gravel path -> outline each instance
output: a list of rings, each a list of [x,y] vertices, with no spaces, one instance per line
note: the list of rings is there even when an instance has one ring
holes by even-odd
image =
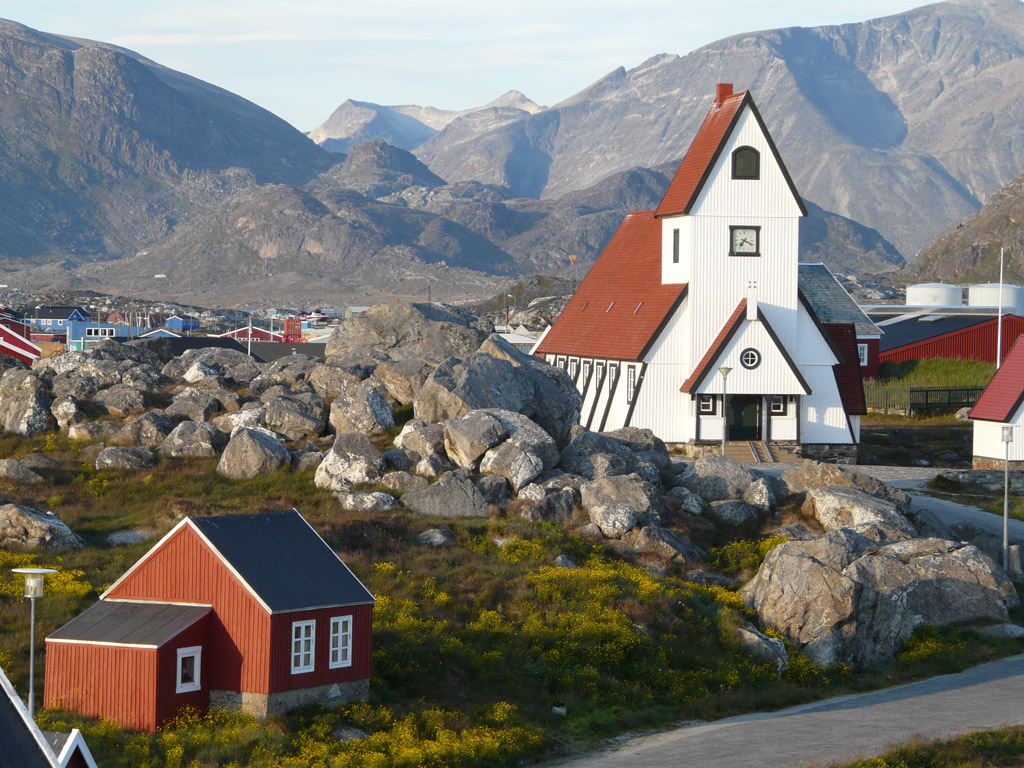
[[[929,740],[1024,723],[1024,654],[979,666],[967,671],[874,692],[836,698],[770,713],[747,715],[706,723],[688,725],[675,730],[627,740],[609,750],[555,763],[559,768],[610,768],[621,766],[656,768],[757,766],[761,768],[794,768],[815,764],[843,763],[878,754],[917,735]]]

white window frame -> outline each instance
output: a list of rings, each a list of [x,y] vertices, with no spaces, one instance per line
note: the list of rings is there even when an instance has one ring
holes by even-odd
[[[191,646],[177,649],[176,676],[175,694],[179,694],[197,691],[201,690],[201,664],[202,646]],[[182,681],[183,661],[185,658],[194,658],[194,679],[191,683]]]
[[[291,674],[299,674],[313,672],[315,668],[315,620],[293,622],[292,627],[290,651],[291,655]],[[303,647],[304,641],[308,641],[308,650]]]
[[[779,395],[770,397],[770,411],[771,415],[783,416],[787,415],[787,405],[788,405],[786,396]]]
[[[592,367],[592,363],[589,359],[583,361],[582,376],[583,374],[583,382],[586,383],[589,378],[591,374]]]
[[[626,400],[627,404],[631,404],[633,400],[635,392],[636,370],[636,366],[630,365],[627,369],[627,398]]]
[[[702,415],[715,415],[717,411],[716,405],[717,403],[717,396],[713,395],[701,395],[699,402],[699,413]]]
[[[619,365],[616,363],[609,363],[608,368],[609,390],[614,387],[617,377]]]
[[[577,375],[578,367],[578,362],[579,362],[577,358],[570,358],[568,364],[568,369],[570,377],[575,379]]]
[[[329,668],[334,669],[352,666],[353,644],[353,616],[343,616],[333,617],[330,622]]]
[[[868,344],[864,343],[858,343],[857,346],[859,365],[863,367],[868,365]]]

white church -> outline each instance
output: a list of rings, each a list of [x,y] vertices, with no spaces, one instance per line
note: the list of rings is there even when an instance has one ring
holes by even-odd
[[[716,99],[657,209],[630,213],[534,353],[569,372],[584,398],[580,424],[601,432],[627,426],[651,428],[665,442],[683,444],[692,455],[709,451],[723,439],[788,445],[802,455],[853,461],[865,404],[853,321],[868,320],[823,264],[798,264],[798,226],[807,211],[749,92],[734,93],[730,84],[718,84]]]

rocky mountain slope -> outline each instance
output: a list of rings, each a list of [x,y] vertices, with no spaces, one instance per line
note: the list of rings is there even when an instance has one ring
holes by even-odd
[[[332,152],[346,152],[353,147],[368,140],[380,138],[397,147],[412,150],[441,132],[449,137],[477,135],[538,112],[544,109],[518,91],[512,90],[484,106],[462,110],[445,110],[427,106],[409,105],[385,106],[362,101],[346,100],[331,115],[328,119],[309,134],[310,138],[325,149]]]
[[[685,56],[659,55],[628,71],[621,68],[556,106],[477,136],[437,135],[415,151],[434,172],[451,182],[469,180],[509,186],[516,195],[553,199],[634,166],[653,167],[683,155],[705,113],[716,82],[729,80],[740,89],[751,89],[801,193],[821,206],[879,231],[909,260],[942,230],[979,208],[982,201],[1024,169],[1024,135],[1018,118],[1024,108],[1024,7],[1019,0],[954,0],[863,23],[814,28],[792,28],[738,35],[708,45]]]
[[[998,280],[1000,247],[1005,247],[1005,280],[1020,283],[1024,278],[1024,175],[1017,177],[991,197],[980,210],[930,244],[904,272],[908,281],[931,279],[952,282],[985,282]]]

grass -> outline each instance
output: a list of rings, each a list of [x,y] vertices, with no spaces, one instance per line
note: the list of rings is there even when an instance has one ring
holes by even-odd
[[[878,380],[864,380],[865,397],[869,407],[878,409],[883,407],[897,409],[907,409],[909,402],[909,388],[958,388],[985,387],[994,375],[996,365],[974,360],[936,359],[910,360],[902,363],[886,362],[880,365]]]
[[[623,561],[611,550],[552,525],[535,525],[509,517],[443,521],[457,536],[452,546],[436,549],[415,544],[415,535],[439,522],[400,510],[383,514],[343,513],[328,493],[313,486],[311,472],[281,471],[250,480],[230,481],[215,474],[215,459],[159,460],[155,469],[134,473],[105,473],[77,460],[79,446],[59,438],[0,438],[0,449],[15,457],[41,450],[61,462],[58,469],[42,471],[45,483],[3,491],[17,502],[58,512],[86,541],[87,547],[55,557],[4,552],[3,566],[25,561],[61,567],[66,573],[38,604],[40,637],[77,615],[154,543],[110,548],[105,538],[116,529],[145,528],[160,536],[184,514],[234,514],[297,507],[376,595],[371,701],[337,711],[313,708],[259,722],[235,712],[187,713],[156,735],[134,733],[65,713],[42,714],[45,727],[82,728],[97,759],[105,766],[295,766],[507,766],[630,730],[659,727],[683,719],[705,719],[794,704],[833,694],[860,691],[960,668],[1022,650],[1024,643],[990,638],[957,627],[915,636],[900,657],[886,665],[855,673],[844,667],[820,669],[790,647],[790,667],[783,675],[738,647],[733,628],[755,618],[732,590],[689,583],[678,570],[659,575]],[[7,566],[0,569],[0,660],[22,692],[28,677],[28,609]],[[718,533],[695,529],[695,542],[712,547],[711,564],[725,573],[751,574],[772,545],[758,530],[749,539],[717,540]],[[369,738],[342,744],[331,733],[342,724],[363,729]],[[564,553],[583,567],[562,570],[551,563]],[[556,700],[568,706],[568,716],[556,717],[550,708]]]
[[[903,417],[902,421],[895,421],[885,424],[874,418],[872,427],[862,423],[859,451],[859,462],[865,464],[912,466],[925,461],[930,466],[969,467],[972,456],[972,433],[969,423],[954,421],[945,423],[934,418],[924,423]]]
[[[964,735],[953,739],[928,742],[915,739],[904,745],[894,748],[879,756],[846,764],[841,768],[1009,768],[1024,765],[1024,726],[1019,725]]]

